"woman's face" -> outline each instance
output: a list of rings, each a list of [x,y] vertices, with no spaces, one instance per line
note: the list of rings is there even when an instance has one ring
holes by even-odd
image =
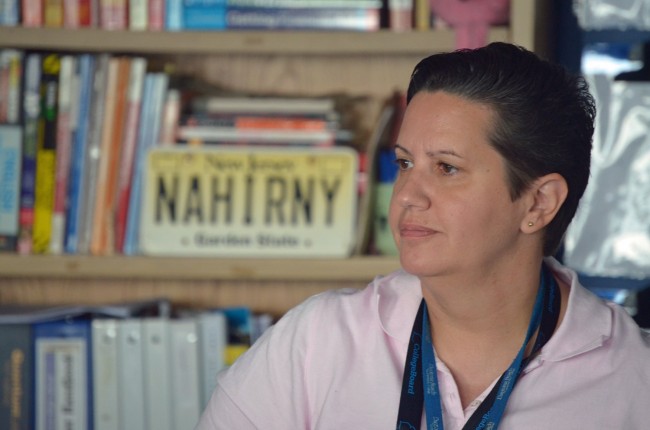
[[[499,263],[516,256],[521,241],[520,228],[527,212],[526,199],[511,200],[506,179],[504,159],[488,144],[488,134],[494,115],[490,108],[444,92],[420,92],[411,101],[406,110],[397,142],[396,155],[399,171],[394,187],[390,208],[389,219],[394,238],[400,253],[401,264],[405,270],[420,277],[446,275],[461,273],[468,275],[473,271],[478,274],[497,269]]]

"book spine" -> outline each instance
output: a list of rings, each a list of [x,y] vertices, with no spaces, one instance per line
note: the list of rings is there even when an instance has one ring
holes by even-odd
[[[90,182],[94,189],[88,200],[87,213],[90,221],[87,225],[88,229],[88,250],[92,253],[98,255],[103,254],[101,240],[104,218],[106,191],[112,146],[113,134],[116,130],[115,113],[116,113],[118,80],[119,78],[120,58],[114,57],[109,60],[109,64],[106,85],[106,93],[103,112],[101,135],[97,147],[97,156],[89,165],[89,171],[96,171],[95,179]]]
[[[4,57],[4,61],[6,68],[6,81],[4,90],[2,94],[5,102],[0,104],[0,109],[4,110],[4,117],[2,121],[11,124],[19,124],[21,117],[21,105],[20,107],[23,57],[23,52],[18,50],[10,49],[5,49],[0,52],[0,56]]]
[[[5,0],[2,2],[0,2],[0,26],[15,26],[19,24],[19,10],[18,8],[19,0]]]
[[[43,2],[40,0],[21,0],[21,22],[23,27],[43,27]]]
[[[127,29],[127,14],[128,8],[126,0],[99,0],[100,15],[99,13],[100,21],[100,27],[105,30],[122,30]]]
[[[26,56],[25,67],[25,80],[23,96],[23,110],[24,126],[22,160],[20,201],[19,224],[19,234],[18,253],[23,254],[30,254],[32,250],[36,168],[36,152],[38,137],[38,121],[40,114],[40,88],[42,60],[41,54],[31,53]]]
[[[139,253],[139,238],[141,203],[144,174],[143,170],[146,164],[146,155],[149,149],[157,145],[159,141],[163,107],[168,85],[168,76],[162,72],[148,75],[151,79],[150,98],[143,105],[142,119],[134,163],[132,186],[129,203],[123,252],[127,255],[134,255]],[[145,83],[145,95],[146,93],[146,81]]]
[[[80,0],[63,0],[63,28],[75,29],[80,27]]]
[[[19,231],[19,203],[20,181],[21,150],[22,144],[22,127],[14,125],[0,125],[0,251],[8,251],[12,252],[16,251]]]
[[[120,417],[121,429],[147,429],[145,417],[144,373],[143,342],[142,323],[140,319],[131,318],[118,321],[118,384]]]
[[[161,146],[172,145],[176,142],[177,131],[179,124],[179,120],[181,108],[180,97],[180,91],[176,89],[169,89],[165,101],[160,136],[160,142]]]
[[[227,324],[225,315],[219,311],[210,311],[200,314],[197,318],[198,322],[199,340],[199,362],[201,379],[201,409],[205,408],[216,386],[216,376],[221,370],[225,368],[225,353],[227,342]]]
[[[380,22],[380,10],[375,8],[255,8],[233,7],[227,9],[226,22],[226,27],[230,29],[323,29],[361,31],[372,31],[379,30]]]
[[[222,30],[226,28],[226,0],[183,0],[182,12],[183,23],[184,29],[197,30]]]
[[[86,28],[87,27],[94,27],[95,23],[93,20],[93,9],[97,9],[97,0],[77,0],[78,18],[78,26]]]
[[[142,323],[143,334],[144,384],[146,422],[150,428],[158,430],[172,430],[172,406],[170,353],[169,318],[143,318]]]
[[[183,17],[183,0],[166,0],[165,4],[166,8],[165,13],[165,30],[170,31],[179,31],[184,28]]]
[[[389,22],[389,28],[394,31],[408,31],[413,29],[413,0],[388,0]]]
[[[148,0],[129,0],[129,29],[135,31],[142,31],[147,30],[148,22]]]
[[[89,323],[85,321],[71,321],[59,320],[51,322],[34,324],[35,375],[36,387],[35,396],[36,430],[60,429],[83,430],[92,428],[91,412],[92,394],[90,390],[91,360],[90,344],[91,334]]]
[[[173,429],[192,429],[199,420],[201,408],[199,394],[198,328],[195,318],[180,318],[170,320],[170,350],[172,406],[172,414],[174,421]]]
[[[72,102],[75,91],[75,86],[74,72],[76,68],[76,56],[66,55],[61,58],[60,79],[58,101],[57,132],[54,195],[50,244],[50,253],[59,254],[63,253],[65,230],[65,217],[67,194],[67,187],[70,164],[73,122],[72,117]]]
[[[432,29],[432,16],[431,9],[430,0],[414,0],[414,26],[416,30],[421,31],[426,31]]]
[[[84,206],[83,198],[85,191],[85,182],[83,177],[85,169],[89,120],[88,112],[91,106],[93,78],[95,72],[95,59],[92,55],[84,54],[79,57],[75,75],[78,80],[78,97],[75,103],[77,106],[76,110],[78,113],[75,118],[76,124],[73,134],[72,152],[68,186],[68,205],[66,210],[65,249],[66,253],[76,253],[78,249],[80,222]]]
[[[34,210],[33,253],[46,253],[49,249],[51,233],[54,191],[57,130],[58,92],[60,61],[59,54],[48,54],[43,61],[41,88],[41,100],[42,104],[41,115],[39,119],[39,128],[37,152],[35,197]]]
[[[117,326],[116,319],[93,319],[91,324],[92,340],[92,352],[93,406],[94,430],[120,430],[118,398],[118,359]]]
[[[112,93],[107,92],[108,80],[108,70],[111,57],[107,55],[102,57],[99,67],[95,69],[91,86],[92,90],[91,103],[89,109],[89,117],[86,156],[84,170],[81,177],[84,182],[83,193],[81,200],[82,205],[79,220],[77,253],[82,254],[88,254],[89,250],[92,231],[96,185],[98,174],[98,165],[101,154],[101,144],[104,127],[104,114],[107,102],[107,95]]]
[[[30,324],[13,324],[0,327],[0,372],[3,383],[2,400],[0,404],[0,428],[11,430],[28,430],[33,428],[32,418],[33,392],[32,387],[33,371],[32,329]]]
[[[115,251],[121,253],[123,252],[125,234],[133,171],[133,165],[138,134],[140,126],[140,118],[143,95],[143,89],[147,63],[146,59],[139,57],[134,57],[131,62],[130,78],[127,99],[126,117],[124,135],[120,157],[119,168],[116,190],[114,237]]]
[[[164,30],[165,26],[165,0],[148,0],[148,30],[153,31],[157,31]]]
[[[44,26],[54,28],[61,28],[63,25],[63,0],[43,0],[44,6]]]

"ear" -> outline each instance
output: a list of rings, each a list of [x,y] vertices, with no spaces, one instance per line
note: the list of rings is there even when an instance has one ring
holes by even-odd
[[[568,192],[568,186],[565,179],[559,173],[552,173],[536,179],[527,192],[529,205],[527,212],[522,220],[521,228],[523,232],[532,233],[541,230],[552,221],[566,199]]]

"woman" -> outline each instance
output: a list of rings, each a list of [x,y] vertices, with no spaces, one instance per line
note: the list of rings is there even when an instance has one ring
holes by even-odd
[[[583,80],[523,49],[496,42],[484,48],[433,55],[417,64],[409,85],[407,106],[396,147],[399,174],[395,183],[389,218],[403,270],[378,278],[363,290],[329,292],[313,297],[288,313],[218,380],[218,385],[198,429],[497,429],[646,429],[650,420],[650,341],[621,308],[603,302],[579,285],[576,274],[550,257],[559,245],[588,181],[595,106]]]

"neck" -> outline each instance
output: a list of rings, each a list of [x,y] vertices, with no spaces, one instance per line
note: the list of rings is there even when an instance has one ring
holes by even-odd
[[[423,295],[427,305],[436,349],[441,351],[454,345],[471,345],[478,354],[483,346],[494,352],[494,348],[508,350],[520,348],[529,324],[539,284],[540,258],[522,265],[519,260],[516,267],[507,267],[481,271],[477,273],[465,273],[461,276],[453,276],[422,280]]]

